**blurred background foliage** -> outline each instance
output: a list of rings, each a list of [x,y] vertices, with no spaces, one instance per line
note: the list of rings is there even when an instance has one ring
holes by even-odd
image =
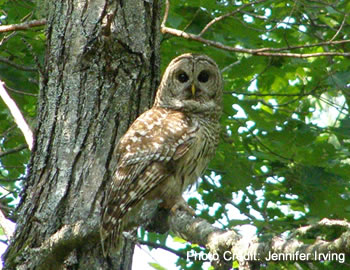
[[[39,78],[37,62],[43,62],[45,47],[45,34],[42,27],[40,28],[34,28],[29,31],[22,31],[4,32],[0,33],[0,80],[4,82],[7,92],[16,103],[25,118],[33,130],[36,115]],[[25,170],[30,157],[30,152],[27,147],[23,134],[21,133],[8,109],[2,100],[0,102],[0,209],[14,220],[13,209],[17,202],[25,175]],[[17,24],[36,19],[35,14],[35,4],[31,1],[6,1],[2,0],[0,3],[0,27],[4,25]]]
[[[312,224],[326,217],[332,219],[350,219],[350,120],[349,116],[350,94],[350,56],[287,57],[273,56],[259,56],[247,53],[237,53],[209,46],[203,43],[164,33],[161,43],[162,72],[173,57],[186,52],[203,53],[212,57],[221,68],[224,80],[224,112],[222,118],[221,142],[216,156],[197,188],[189,197],[189,204],[197,210],[198,215],[219,227],[241,229],[248,225],[263,240],[307,224]],[[212,0],[172,0],[166,26],[197,35],[212,20],[236,10],[234,14],[216,22],[201,37],[233,47],[250,49],[273,48],[277,53],[279,48],[288,48],[284,52],[301,53],[350,52],[350,2],[345,0],[262,0],[258,1]],[[0,80],[5,82],[6,88],[32,127],[35,121],[39,78],[38,74],[39,66],[43,61],[45,50],[45,32],[42,26],[30,30],[0,33]],[[18,200],[30,155],[22,135],[4,103],[0,101],[0,209],[11,218],[16,219],[13,210]],[[0,25],[16,24],[36,19],[36,4],[32,1],[1,0],[0,5]],[[266,264],[263,269],[342,269],[347,269],[348,265],[327,262],[310,264],[309,263],[286,263],[279,264]],[[201,262],[188,262],[180,258],[176,264],[183,269],[201,269]],[[167,237],[141,232],[141,237],[164,245]],[[317,236],[329,239],[334,232],[322,231]],[[200,248],[184,244],[183,252],[192,248]],[[152,267],[162,269],[160,265],[153,263]]]

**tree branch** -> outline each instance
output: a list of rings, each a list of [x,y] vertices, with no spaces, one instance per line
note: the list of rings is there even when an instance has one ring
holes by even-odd
[[[294,46],[290,46],[281,48],[267,48],[251,49],[234,47],[225,45],[219,42],[214,41],[205,39],[200,36],[213,24],[223,18],[218,17],[207,24],[200,33],[199,35],[189,33],[176,29],[165,26],[168,16],[170,4],[168,0],[166,1],[165,14],[161,26],[161,32],[164,34],[168,34],[179,37],[200,42],[207,45],[224,50],[229,51],[240,53],[245,53],[260,56],[290,57],[299,58],[304,58],[326,56],[350,56],[350,52],[329,52],[307,53],[299,53],[281,52],[284,51],[288,51],[298,49],[328,45],[335,45],[345,43],[350,43],[350,40],[344,40],[334,41],[332,40],[320,43],[314,44],[310,44]],[[222,16],[224,18],[233,14],[235,14],[235,11]],[[263,2],[263,0],[259,1],[250,4]],[[240,6],[239,11],[242,9]]]
[[[18,152],[27,148],[27,145],[23,144],[24,145],[20,145],[7,151],[3,152],[0,151],[0,157],[1,157],[11,154]]]
[[[0,57],[0,62],[4,63],[8,65],[16,68],[17,69],[25,71],[35,72],[39,71],[36,68],[27,66],[20,65],[11,61],[6,58],[2,57]]]
[[[237,13],[241,11],[243,9],[247,7],[252,6],[252,5],[261,3],[267,1],[265,0],[260,0],[253,2],[245,4],[244,4],[240,6],[236,9],[233,11],[215,18],[208,23],[202,30],[199,34],[198,36],[202,36],[213,24],[219,21],[224,19],[224,18],[232,16]]]
[[[4,84],[1,80],[0,83],[0,95],[4,102],[7,106],[9,109],[17,125],[22,132],[24,136],[28,146],[29,150],[31,150],[33,146],[33,134],[19,109],[14,101],[8,94],[5,88],[4,89]]]
[[[0,26],[0,32],[7,32],[21,30],[27,30],[34,27],[42,26],[46,24],[46,19],[43,19],[39,20],[35,20],[23,23],[17,24],[6,25]]]
[[[232,266],[232,262],[236,260],[243,266],[243,269],[253,269],[251,265],[256,265],[262,262],[277,261],[307,261],[334,260],[334,254],[339,256],[347,254],[350,254],[350,223],[345,221],[324,219],[315,225],[311,225],[297,229],[294,234],[290,234],[289,238],[277,236],[268,241],[261,241],[256,237],[250,239],[241,236],[233,230],[224,230],[215,227],[203,219],[191,216],[189,213],[178,210],[170,216],[169,221],[170,228],[174,233],[191,242],[207,248],[213,256],[211,262],[216,269],[228,269]],[[64,226],[44,242],[40,247],[27,249],[15,256],[14,260],[18,260],[27,263],[26,258],[35,258],[35,261],[31,261],[31,265],[47,266],[60,265],[65,258],[75,249],[80,246],[85,246],[88,242],[93,245],[99,245],[98,224],[84,221],[80,221],[74,224]],[[304,235],[312,229],[317,230],[321,230],[326,227],[341,227],[342,231],[341,235],[337,238],[331,241],[320,240],[318,237],[312,244],[306,244],[296,238],[296,234],[303,234]],[[136,240],[141,244],[150,245],[157,248],[164,248],[172,252],[175,252],[157,244]],[[199,260],[198,256],[194,258],[195,254],[194,251],[186,254],[186,259]],[[184,258],[184,254],[180,253],[178,255]]]
[[[164,15],[163,19],[161,23],[161,28],[165,27],[166,22],[168,18],[169,10],[170,5],[169,0],[166,0],[166,3]]]
[[[88,242],[98,244],[99,242],[99,234],[96,224],[90,224],[89,222],[79,221],[71,225],[66,225],[52,235],[38,248],[29,248],[25,249],[19,254],[8,261],[11,266],[14,262],[17,266],[21,264],[26,267],[22,269],[27,269],[28,265],[39,267],[35,269],[58,269],[59,267],[71,252],[76,248],[80,246],[87,245]],[[28,260],[30,257],[30,263]]]
[[[135,243],[142,245],[146,245],[150,247],[158,249],[159,248],[165,250],[174,254],[181,258],[185,259],[188,257],[184,253],[168,247],[164,245],[159,244],[154,242],[144,241],[145,240],[136,239]]]
[[[213,256],[212,264],[218,269],[227,269],[232,266],[232,259],[236,259],[242,265],[247,265],[247,263],[253,263],[273,261],[313,261],[341,259],[345,254],[350,255],[350,223],[345,221],[324,219],[317,224],[299,228],[297,232],[305,232],[311,229],[318,229],[331,226],[340,226],[344,232],[337,238],[331,241],[317,239],[311,244],[307,244],[294,238],[293,239],[280,236],[276,236],[269,241],[259,242],[258,238],[247,239],[239,235],[234,230],[224,230],[216,228],[203,219],[191,217],[188,213],[179,210],[170,218],[170,227],[176,234],[191,242],[196,243],[204,247],[208,248],[211,254],[217,254],[217,258]]]
[[[343,28],[344,25],[348,16],[348,14],[345,14],[342,22],[339,28],[335,34],[331,39],[330,42],[332,42],[339,34]]]
[[[38,97],[38,94],[35,94],[22,91],[12,88],[6,85],[5,88],[7,90],[13,93],[21,95],[25,95],[29,96]]]
[[[253,49],[249,49],[233,47],[225,45],[219,42],[214,41],[205,39],[197,35],[188,33],[172,28],[166,27],[162,27],[161,30],[163,34],[169,34],[187,39],[194,40],[205,44],[214,47],[228,51],[236,52],[241,53],[245,53],[260,56],[271,56],[284,57],[305,58],[325,56],[350,56],[350,52],[331,52],[309,53],[300,53],[278,52],[270,52],[268,51],[281,50],[288,50],[296,48],[303,48],[308,47],[308,45],[304,46],[300,46],[285,48],[271,48]],[[350,39],[342,42],[350,42]]]
[[[306,93],[301,93],[303,92],[293,94],[271,93],[260,93],[250,92],[252,93],[233,91],[225,91],[224,94],[234,94],[238,95],[251,96],[272,97],[276,96],[287,97],[287,96],[292,97],[298,97],[312,95],[314,92],[314,90],[311,91]]]

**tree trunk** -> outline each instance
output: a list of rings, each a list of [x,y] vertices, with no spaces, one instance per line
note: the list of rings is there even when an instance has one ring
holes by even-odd
[[[40,90],[38,119],[35,144],[29,168],[29,173],[19,208],[16,234],[5,256],[5,269],[131,269],[133,245],[129,243],[124,249],[124,256],[107,260],[103,258],[99,241],[99,222],[101,203],[105,187],[110,181],[110,171],[115,165],[114,148],[120,137],[136,117],[151,105],[159,79],[159,37],[160,5],[159,1],[120,0],[64,1],[47,1],[47,49]]]

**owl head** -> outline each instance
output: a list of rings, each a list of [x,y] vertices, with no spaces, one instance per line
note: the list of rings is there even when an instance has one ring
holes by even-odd
[[[172,60],[166,69],[157,92],[154,106],[157,106],[189,113],[214,114],[220,114],[221,110],[222,86],[223,85],[220,71],[217,65],[212,59],[205,55],[192,54],[188,53],[179,56]]]

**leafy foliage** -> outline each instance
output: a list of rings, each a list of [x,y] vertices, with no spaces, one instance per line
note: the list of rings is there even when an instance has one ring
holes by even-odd
[[[210,168],[197,190],[201,198],[189,201],[193,207],[202,209],[200,215],[212,222],[220,220],[220,225],[228,228],[240,224],[251,224],[255,226],[259,235],[275,235],[324,218],[349,219],[349,187],[350,173],[349,144],[350,129],[349,122],[349,60],[342,56],[301,58],[257,56],[249,54],[239,54],[217,49],[189,39],[169,36],[164,36],[162,47],[163,67],[175,56],[188,51],[207,54],[214,58],[222,69],[225,82],[224,111],[222,119],[222,140],[215,159],[210,163]],[[321,43],[331,40],[345,40],[350,30],[350,21],[346,15],[350,5],[345,1],[263,1],[258,4],[248,6],[237,13],[215,23],[204,33],[203,38],[216,41],[229,46],[248,49],[271,48],[275,49]],[[204,1],[172,1],[166,26],[197,35],[212,20],[235,10],[250,1]],[[306,47],[292,50],[293,53],[312,53],[332,51],[345,52],[349,50],[348,42],[341,45]],[[333,269],[333,264],[321,264],[324,269]],[[235,218],[237,209],[242,214]],[[199,207],[201,203],[210,207]],[[275,269],[270,264],[267,269]],[[295,269],[290,264],[287,269]]]
[[[30,31],[5,32],[0,34],[0,80],[4,82],[7,90],[12,99],[14,100],[29,124],[33,124],[36,114],[36,109],[39,77],[34,55],[39,62],[43,60],[45,36],[42,30],[37,28]],[[15,204],[18,203],[18,197],[21,187],[21,182],[25,175],[25,170],[29,160],[30,153],[27,149],[23,135],[16,125],[8,109],[2,101],[0,103],[0,157],[0,201],[1,209],[7,213],[12,211]],[[34,12],[35,5],[30,1],[0,1],[0,25],[16,24],[30,20],[35,19]],[[15,216],[11,214],[11,218],[15,220]],[[11,153],[11,150],[18,150]]]
[[[325,217],[336,219],[350,219],[350,122],[349,118],[350,90],[350,58],[341,55],[309,57],[258,56],[250,53],[236,53],[192,40],[165,34],[161,45],[162,69],[176,56],[186,52],[204,53],[215,59],[222,70],[225,86],[222,121],[221,143],[206,175],[201,180],[195,196],[189,199],[189,204],[195,208],[200,216],[224,228],[247,224],[254,225],[259,236],[267,238],[306,224],[311,224]],[[295,1],[283,0],[247,1],[219,0],[215,1],[201,0],[190,1],[172,0],[166,26],[198,35],[211,20],[232,12],[235,14],[216,21],[201,37],[233,47],[250,49],[271,48],[268,52],[318,53],[350,51],[350,42],[345,42],[350,33],[350,2],[343,0]],[[5,82],[8,91],[30,123],[35,119],[38,88],[38,74],[27,69],[38,68],[34,57],[43,62],[45,36],[41,28],[33,28],[33,30],[1,33],[0,68],[0,79]],[[28,150],[21,151],[0,157],[1,209],[12,209],[21,186],[16,180],[21,178],[29,158]],[[0,102],[0,154],[24,144],[24,140],[5,105]],[[0,24],[10,24],[35,19],[34,6],[30,1],[0,1]],[[307,264],[287,264],[267,264],[265,269],[308,269]],[[184,269],[200,269],[200,262],[189,263],[180,258],[177,264]],[[318,269],[343,269],[334,262],[314,263]],[[164,243],[166,239],[150,234],[148,240]],[[161,265],[151,264],[154,269],[163,269]],[[321,232],[326,237],[331,237],[332,232]],[[193,249],[188,243],[183,251]],[[13,65],[3,62],[2,58],[10,61]]]

